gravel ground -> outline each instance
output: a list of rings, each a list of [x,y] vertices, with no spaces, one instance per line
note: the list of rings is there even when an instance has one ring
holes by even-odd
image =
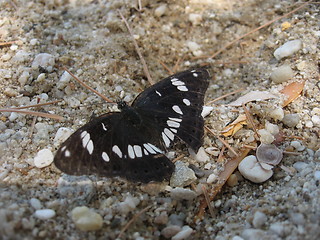
[[[200,1],[142,1],[142,10],[138,10],[137,1],[68,1],[60,0],[38,1],[5,0],[0,2],[0,30],[1,42],[16,41],[12,44],[0,46],[0,103],[3,108],[22,106],[59,100],[56,104],[31,109],[38,111],[57,114],[64,117],[63,121],[14,113],[1,113],[0,118],[0,239],[116,239],[122,230],[126,230],[118,239],[316,239],[320,239],[320,140],[319,49],[320,27],[319,3],[309,4],[293,14],[242,39],[213,59],[195,57],[213,54],[238,37],[300,6],[294,1],[216,1],[212,0]],[[170,182],[144,184],[135,184],[119,179],[109,179],[90,176],[75,177],[64,175],[51,163],[54,154],[64,137],[88,121],[93,113],[97,115],[115,110],[115,106],[105,103],[99,98],[73,81],[60,66],[65,66],[91,86],[114,101],[121,98],[131,102],[148,84],[131,38],[118,13],[119,9],[128,20],[155,81],[170,75],[161,63],[176,71],[181,71],[197,65],[210,64],[213,74],[206,97],[206,105],[214,107],[205,119],[207,126],[217,133],[244,111],[242,107],[226,105],[242,95],[254,91],[264,91],[277,97],[247,103],[259,133],[261,142],[275,142],[280,149],[295,154],[284,154],[281,164],[275,167],[271,178],[263,183],[252,183],[236,171],[211,203],[212,213],[207,210],[202,219],[196,220],[200,203],[204,201],[202,185],[209,191],[219,184],[219,174],[224,170],[226,161],[234,157],[230,150],[225,150],[222,158],[217,159],[223,144],[214,136],[206,132],[203,152],[194,157],[185,146],[178,143],[168,155],[173,158],[182,154],[186,155],[176,162],[176,170]],[[224,139],[238,152],[244,151],[243,145],[255,142],[254,131],[247,125],[238,132]],[[287,85],[296,81],[304,82],[302,94],[287,106],[283,107],[285,99],[280,92]],[[209,101],[240,88],[245,90],[209,105]],[[275,49],[292,40],[299,40],[278,54]],[[137,216],[129,227],[124,226]]]

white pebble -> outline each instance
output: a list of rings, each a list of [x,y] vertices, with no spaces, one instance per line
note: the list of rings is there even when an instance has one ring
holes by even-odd
[[[41,210],[36,210],[34,214],[35,216],[36,217],[42,220],[46,220],[51,218],[55,216],[56,214],[54,210],[50,209],[39,209]]]
[[[124,214],[127,214],[135,209],[140,202],[140,200],[138,198],[134,197],[133,198],[130,194],[129,196],[127,196],[125,200],[123,202],[119,203],[119,211]]]
[[[312,121],[314,125],[319,126],[320,126],[320,117],[317,115],[313,115],[311,119],[311,121]]]
[[[282,121],[286,126],[290,127],[294,127],[298,124],[300,120],[300,116],[297,114],[286,114],[282,120]]]
[[[21,63],[28,60],[30,55],[30,54],[23,50],[21,50],[17,51],[17,52],[13,58],[14,61]]]
[[[193,230],[193,229],[186,225],[187,226],[183,226],[182,229],[182,230],[172,237],[172,240],[181,240],[186,239],[192,234]]]
[[[201,146],[196,154],[193,150],[194,149],[189,148],[188,150],[192,158],[198,162],[207,162],[211,159],[210,158],[207,154],[204,148],[202,147]]]
[[[189,20],[192,24],[193,25],[198,25],[200,24],[202,20],[202,15],[200,14],[193,13],[189,14]]]
[[[305,146],[301,144],[301,142],[294,140],[296,141],[293,141],[289,144],[293,147],[298,151],[303,151],[305,148]]]
[[[281,60],[281,59],[292,55],[296,52],[300,50],[302,47],[302,41],[300,40],[292,40],[290,41],[289,41],[284,44],[277,49],[275,50],[274,55],[277,60]]]
[[[275,139],[273,135],[268,131],[265,129],[261,129],[257,131],[259,132],[258,133],[260,137],[260,141],[263,143],[267,144],[271,144],[274,140]]]
[[[171,198],[177,200],[192,200],[196,198],[197,196],[196,192],[192,191],[193,190],[178,187],[177,188],[173,188],[170,193]]]
[[[6,61],[10,60],[12,56],[10,56],[12,55],[7,53],[1,56],[1,60]]]
[[[159,17],[163,16],[166,12],[167,8],[167,5],[166,4],[162,4],[164,5],[161,5],[155,9],[155,16]]]
[[[28,71],[24,71],[20,76],[18,80],[22,87],[23,86],[27,83],[28,78],[29,80],[30,73]]]
[[[277,107],[279,108],[276,108],[272,110],[269,112],[269,116],[275,120],[279,120],[281,121],[284,117],[284,112],[282,108],[281,107]]]
[[[19,114],[15,112],[12,112],[9,117],[10,118],[8,118],[10,122],[12,122],[16,120],[19,116]]]
[[[35,69],[39,69],[37,68],[41,67],[45,69],[49,72],[52,72],[54,64],[55,64],[55,59],[53,55],[46,53],[41,53],[37,55],[36,55],[32,64],[32,68]]]
[[[55,137],[54,138],[54,144],[57,146],[64,142],[72,133],[72,130],[69,128],[64,127],[60,127],[56,133]]]
[[[188,41],[187,44],[187,46],[193,54],[194,56],[198,56],[202,55],[201,46],[195,42],[191,41]]]
[[[214,108],[210,106],[203,106],[203,110],[202,111],[201,116],[204,118],[209,115]]]
[[[197,179],[193,170],[189,168],[186,164],[181,161],[177,161],[175,164],[175,171],[172,175],[171,179],[170,180],[170,186],[175,187],[182,187],[186,186],[190,184]]]
[[[254,214],[254,215],[252,223],[255,228],[259,228],[263,227],[266,223],[267,221],[267,217],[263,212],[257,211]]]
[[[272,170],[264,170],[258,162],[256,157],[252,155],[251,155],[244,158],[239,165],[238,168],[241,174],[247,179],[255,183],[260,183],[264,182],[270,178],[273,174]]]
[[[206,182],[209,184],[214,182],[218,177],[216,174],[213,173],[209,175]]]
[[[39,200],[35,198],[31,198],[30,200],[30,204],[33,208],[37,210],[42,208],[42,204],[41,204],[40,200]]]
[[[72,210],[71,215],[72,219],[75,224],[75,226],[79,229],[83,231],[90,231],[99,230],[102,226],[103,224],[103,220],[101,216],[97,213],[96,213],[85,206],[80,206],[82,207],[76,207]]]
[[[291,79],[294,75],[294,73],[289,65],[283,65],[277,68],[272,72],[270,77],[273,82],[276,83],[280,83],[285,82]]]
[[[39,74],[36,80],[36,82],[38,82],[39,83],[44,81],[46,76],[45,77],[45,73],[40,73],[42,74]]]
[[[265,129],[270,133],[273,135],[275,135],[279,133],[279,129],[278,125],[274,124],[271,123],[267,121],[265,124]]]
[[[35,45],[38,43],[38,39],[34,39],[36,38],[30,40],[30,44],[34,46]]]
[[[319,181],[320,179],[320,171],[315,171],[314,174],[315,179]]]
[[[298,161],[299,162],[295,162],[293,165],[294,168],[299,172],[300,172],[307,168],[308,166],[308,164],[304,162]]]
[[[52,151],[48,149],[41,149],[34,158],[34,163],[36,167],[41,168],[48,166],[53,162],[54,157]]]

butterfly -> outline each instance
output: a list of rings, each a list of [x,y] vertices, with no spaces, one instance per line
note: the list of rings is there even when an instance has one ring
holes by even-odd
[[[208,87],[210,75],[206,68],[198,68],[177,73],[162,80],[146,89],[137,96],[130,106],[122,100],[117,102],[120,112],[110,112],[94,118],[76,131],[65,141],[57,151],[54,160],[55,166],[66,174],[73,175],[89,175],[93,174],[106,177],[120,177],[135,182],[147,183],[151,181],[162,181],[170,178],[174,170],[174,165],[165,155],[166,151],[170,148],[176,139],[180,139],[197,152],[203,142],[204,128],[204,121],[201,115],[204,102],[204,96]]]

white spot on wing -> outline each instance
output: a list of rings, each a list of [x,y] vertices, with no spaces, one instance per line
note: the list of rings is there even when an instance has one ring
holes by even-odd
[[[164,131],[165,135],[171,140],[175,139],[174,138],[174,135],[169,129],[165,128]]]
[[[87,145],[86,147],[90,155],[91,155],[94,149],[93,141],[91,140],[90,140]]]
[[[179,128],[180,127],[180,123],[176,122],[177,121],[167,120],[167,125],[170,127]]]
[[[61,151],[64,151],[66,148],[66,146],[63,146],[61,149]]]
[[[130,145],[128,145],[128,154],[131,159],[134,159],[135,157],[135,155],[133,147]]]
[[[180,91],[188,91],[187,87],[185,86],[179,86],[176,88]]]
[[[102,125],[103,130],[106,131],[107,131],[107,129],[104,123],[101,123]]]
[[[197,73],[193,73],[194,78],[195,77],[198,77],[198,74]]]
[[[161,150],[152,144],[149,143],[147,144],[157,152],[159,153],[163,153]]]
[[[183,120],[179,118],[173,118],[169,117],[169,121],[170,120],[177,122],[181,122]]]
[[[177,133],[177,129],[171,128],[170,129],[173,133]]]
[[[70,151],[68,150],[66,150],[64,154],[66,158],[67,157],[70,157],[71,155]]]
[[[105,152],[103,152],[102,155],[102,159],[107,162],[111,161],[110,160],[110,159],[107,153]]]
[[[152,154],[156,154],[155,150],[148,144],[143,144],[143,145],[145,149],[146,150],[150,153]]]
[[[115,145],[112,147],[112,151],[117,154],[121,159],[122,157],[122,153],[120,149],[117,145]]]
[[[175,104],[172,108],[175,112],[182,115],[183,113],[180,108],[180,107],[176,105]]]
[[[156,90],[156,93],[161,97],[162,96],[161,93]]]
[[[177,78],[173,78],[172,77],[171,82],[179,81],[179,79]]]
[[[140,146],[139,145],[135,145],[133,146],[135,154],[137,157],[142,157],[142,150]]]
[[[184,82],[180,81],[174,81],[173,80],[172,85],[177,86],[183,86],[186,84]]]
[[[90,140],[90,134],[86,131],[85,131],[81,133],[82,140],[82,144],[84,148],[85,148]]]
[[[170,140],[169,139],[163,131],[162,133],[162,137],[164,142],[167,148],[168,147],[170,146]]]
[[[190,106],[191,103],[190,102],[188,99],[183,99],[183,103],[184,102],[186,106]]]

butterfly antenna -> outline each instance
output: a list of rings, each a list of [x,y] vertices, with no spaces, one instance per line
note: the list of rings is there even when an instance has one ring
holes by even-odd
[[[83,86],[89,90],[93,92],[99,96],[107,102],[110,103],[116,103],[114,102],[97,91],[82,81],[77,77],[70,71],[65,67],[62,68],[69,73],[73,78]]]
[[[129,25],[127,21],[119,10],[118,11],[118,12],[120,16],[124,22],[133,40],[134,45],[137,53],[139,56],[141,63],[142,63],[144,72],[150,84],[153,85],[154,83],[153,79],[152,79],[146,63],[141,52],[137,43],[134,37],[132,30]]]

